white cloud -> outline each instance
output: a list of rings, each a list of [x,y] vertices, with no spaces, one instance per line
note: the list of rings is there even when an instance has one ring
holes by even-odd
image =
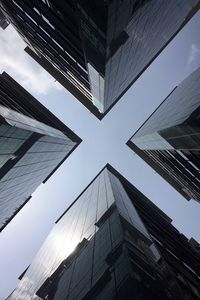
[[[200,49],[196,44],[192,44],[190,48],[188,60],[188,64],[192,64],[200,54]]]
[[[6,30],[0,30],[0,70],[1,72],[5,71],[32,93],[37,94],[46,94],[52,89],[62,89],[62,86],[57,82],[41,67],[26,53],[23,51],[26,45],[24,42],[10,24]]]

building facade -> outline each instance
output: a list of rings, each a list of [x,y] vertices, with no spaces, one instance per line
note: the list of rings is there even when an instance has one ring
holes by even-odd
[[[32,0],[28,1],[16,0],[0,0],[0,8],[28,45],[25,51],[53,76],[93,113],[101,119],[113,106],[172,39],[200,8],[200,0],[160,0],[156,1],[146,0],[123,1],[119,0],[109,1],[87,0],[69,0],[65,1],[47,0]]]
[[[37,299],[60,300],[69,299],[101,300],[109,299],[165,300],[172,299],[177,300],[200,299],[200,265],[199,244],[193,240],[190,242],[172,226],[170,218],[166,215],[114,169],[108,164],[96,177],[58,220],[41,248],[32,263],[20,277],[20,283],[8,299],[22,300]]]
[[[0,29],[1,27],[4,31],[6,29],[9,24],[9,23],[6,18],[3,14],[1,10],[0,12]]]
[[[81,141],[75,134],[40,103],[7,74],[4,73],[0,75],[0,167],[0,229],[1,231],[31,197],[31,195],[41,183],[46,181]]]
[[[162,176],[188,200],[192,198],[200,202],[200,100],[199,96],[200,92],[200,68],[198,68],[177,87],[176,87],[160,105],[144,123],[133,136],[128,143],[130,147]]]

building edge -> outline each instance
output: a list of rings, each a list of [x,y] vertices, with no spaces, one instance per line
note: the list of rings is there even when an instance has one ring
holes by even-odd
[[[7,219],[3,226],[0,227],[0,234],[3,230],[12,220],[18,213],[29,201],[32,197],[33,196],[29,196],[21,206],[19,207],[18,208],[11,217]]]
[[[135,194],[139,195],[139,197],[143,199],[145,202],[146,203],[155,209],[156,209],[159,214],[160,215],[167,221],[171,223],[172,221],[173,220],[160,209],[141,192],[122,175],[113,167],[112,166],[111,164],[107,163],[98,173],[89,183],[84,189],[76,198],[70,205],[55,222],[56,223],[58,223],[60,220],[65,214],[74,204],[80,197],[88,188],[96,179],[103,171],[105,169],[107,169],[114,175],[123,183],[129,187],[133,190]]]
[[[80,92],[76,89],[74,87],[67,79],[64,75],[63,75],[50,63],[48,61],[45,57],[39,57],[32,49],[27,46],[24,50],[30,57],[34,60],[42,67],[70,93],[83,105],[100,120],[103,118],[104,114],[101,114],[97,108],[93,105],[92,101],[91,101]]]
[[[184,192],[176,182],[165,172],[164,172],[162,168],[157,165],[154,161],[150,159],[148,155],[145,154],[143,150],[140,149],[130,140],[125,144],[129,147],[141,158],[151,167],[163,178],[178,192],[187,200],[190,201],[192,198],[188,196],[188,194]]]
[[[78,135],[77,135],[66,125],[57,117],[47,108],[32,95],[14,79],[7,73],[4,71],[2,74],[3,78],[9,82],[9,84],[13,85],[15,89],[16,89],[24,95],[28,96],[27,97],[27,103],[29,103],[35,107],[39,107],[40,110],[44,113],[46,113],[43,111],[48,111],[48,117],[51,118],[51,122],[52,121],[58,125],[56,128],[53,123],[48,125],[59,130],[63,133],[74,142],[80,144],[82,140]],[[40,111],[37,108],[38,112]]]

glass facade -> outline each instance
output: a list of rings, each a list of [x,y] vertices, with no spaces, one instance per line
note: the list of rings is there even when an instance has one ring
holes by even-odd
[[[9,23],[6,19],[2,12],[0,10],[0,29],[1,27],[4,31],[6,28],[9,24]]]
[[[5,227],[31,197],[31,195],[40,184],[48,179],[68,156],[81,140],[66,126],[12,78],[5,72],[0,75],[0,170],[0,232]]]
[[[194,199],[200,202],[200,178],[199,174],[200,170],[200,111],[200,68],[198,68],[172,91],[168,96],[153,113],[132,137],[130,141],[130,147],[151,165],[180,192],[184,195],[186,199]]]
[[[79,29],[77,21],[74,1],[69,0],[65,3],[52,0],[46,1],[22,1],[16,0],[6,1],[2,0],[0,3],[0,8],[10,22],[15,28],[28,46],[38,58],[42,58],[42,61],[46,62],[45,67],[49,64],[61,74],[55,79],[59,80],[63,76],[65,80],[64,86],[78,99],[82,98],[86,101],[91,102],[91,97],[86,66],[84,59],[84,55],[79,34]],[[54,75],[56,75],[51,73],[47,66],[47,71]]]
[[[29,47],[27,52],[38,62],[82,103],[100,119],[123,95],[127,90],[171,40],[191,18],[199,8],[200,0],[131,0],[117,0],[109,1],[87,0],[68,0],[59,2],[54,0],[42,1],[29,0],[31,1],[13,0],[9,1],[1,0],[0,5],[3,12],[18,31]]]
[[[132,137],[131,141],[141,149],[148,150],[180,149],[200,150],[200,123],[199,119],[200,113],[200,101],[199,97],[200,91],[200,68],[199,68],[189,76],[177,87],[171,93],[154,112],[151,116]]]
[[[90,84],[94,103],[103,114],[112,104],[121,97],[124,93],[166,45],[174,35],[182,26],[187,18],[192,9],[199,1],[193,0],[186,1],[180,0],[172,0],[168,1],[162,0],[154,1],[148,0],[140,1],[136,0],[132,1],[127,0],[123,1],[119,0],[112,1],[108,4],[100,4],[99,1],[89,1],[77,0],[78,5],[83,43],[87,61]]]
[[[0,228],[4,226],[28,199],[35,190],[51,173],[63,160],[74,147],[75,143],[60,131],[9,109],[4,107],[0,107],[0,145],[1,143],[0,152]]]
[[[18,286],[9,298],[17,300],[42,299],[62,300],[67,299],[103,299],[136,299],[140,300],[167,299],[185,299],[175,279],[171,270],[163,260],[132,202],[119,179],[109,170],[109,169],[105,168],[84,191],[57,222],[30,266],[21,279]],[[139,197],[136,193],[134,197]]]

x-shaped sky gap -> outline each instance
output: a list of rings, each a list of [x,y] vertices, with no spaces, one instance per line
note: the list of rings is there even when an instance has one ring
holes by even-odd
[[[17,283],[17,277],[28,265],[55,221],[107,162],[111,164],[138,188],[175,220],[174,224],[188,236],[192,235],[200,239],[199,232],[192,231],[191,228],[199,227],[197,223],[199,219],[200,205],[192,201],[188,203],[130,149],[125,144],[131,136],[176,85],[200,65],[200,43],[199,38],[200,12],[192,20],[178,35],[110,112],[100,121],[90,113],[75,99],[66,90],[60,89],[58,85],[54,88],[53,79],[50,85],[48,79],[41,69],[28,59],[22,51],[23,46],[18,38],[14,37],[13,32],[4,35],[4,45],[0,45],[0,69],[7,71],[27,88],[45,105],[52,111],[83,140],[79,146],[45,185],[41,185],[38,190],[34,193],[33,198],[1,234],[0,239],[0,271],[0,281],[3,285],[3,292],[5,297]],[[40,93],[33,93],[37,87],[40,89]],[[4,33],[0,32],[0,40]],[[41,94],[50,91],[45,95]],[[21,70],[18,69],[21,64]]]

